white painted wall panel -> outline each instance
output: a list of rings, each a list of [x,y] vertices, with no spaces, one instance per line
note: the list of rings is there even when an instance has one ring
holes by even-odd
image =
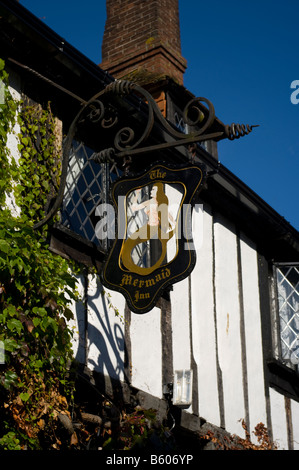
[[[174,370],[186,369],[190,369],[190,361],[191,357],[190,346],[189,310],[189,284],[188,277],[182,281],[173,285],[173,290],[171,293],[172,326],[173,357],[173,366]]]
[[[19,143],[20,125],[16,121],[14,127],[12,130],[12,132],[7,135],[7,146],[9,150],[11,156],[17,163],[20,157],[20,152],[18,148]],[[17,74],[11,71],[9,73],[9,91],[15,101],[21,101],[21,89],[20,80]],[[6,196],[6,203],[10,210],[12,215],[16,217],[20,216],[20,208],[16,204],[15,199],[13,193]]]
[[[18,148],[19,140],[18,135],[21,131],[20,130],[20,125],[16,122],[12,133],[9,133],[7,137],[7,145],[11,153],[11,154],[17,163],[20,157],[20,153]],[[9,70],[9,85],[8,89],[11,94],[13,99],[18,103],[21,99],[21,85],[19,76],[13,72]]]
[[[72,300],[69,307],[73,312],[74,318],[68,322],[68,326],[73,333],[72,342],[72,347],[74,356],[78,362],[84,364],[85,360],[85,316],[84,293],[84,276],[78,276],[77,290],[80,296],[81,301],[76,302]]]
[[[138,314],[132,313],[131,318],[130,335],[131,339],[132,375],[132,386],[158,397],[162,398],[162,356],[161,319],[161,311],[156,307],[150,311],[144,314]]]
[[[88,300],[88,343],[89,347],[88,362],[89,369],[108,375],[114,379],[124,380],[124,352],[125,348],[124,331],[124,319],[115,315],[114,307],[118,309],[121,314],[124,310],[124,299],[122,295],[111,291],[111,298],[102,294],[102,288],[96,276],[89,277]],[[106,288],[105,292],[110,293]]]
[[[245,416],[242,368],[242,357],[240,333],[240,311],[238,281],[237,248],[236,236],[233,227],[223,218],[219,216],[215,222],[214,229],[215,251],[215,273],[216,295],[217,329],[218,340],[219,362],[222,374],[223,386],[224,403],[225,425],[228,432],[237,434],[242,437],[245,434],[240,422]]]
[[[285,406],[285,400],[284,396],[272,388],[270,388],[269,391],[270,400],[271,418],[272,423],[273,439],[277,444],[279,450],[288,450],[287,427],[286,413]]]
[[[299,403],[293,400],[291,400],[291,413],[292,417],[293,435],[293,442],[294,450],[299,450]]]
[[[198,369],[198,378],[199,412],[200,416],[219,427],[220,425],[219,400],[218,394],[217,371],[216,345],[214,315],[213,278],[213,235],[212,231],[213,219],[208,208],[205,206],[203,211],[199,208],[193,212],[193,226],[194,242],[196,250],[197,260],[195,267],[191,275],[192,320],[193,346],[193,353]]]
[[[255,247],[251,243],[242,233],[240,243],[242,273],[243,295],[244,318],[246,349],[247,377],[248,399],[250,431],[253,431],[256,425],[261,422],[266,425],[267,421],[266,414],[266,406],[264,382],[262,342],[261,321],[257,260],[257,255]]]

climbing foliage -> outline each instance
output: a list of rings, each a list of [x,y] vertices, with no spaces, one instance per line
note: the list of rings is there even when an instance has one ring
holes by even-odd
[[[65,410],[67,401],[71,399],[73,387],[70,378],[69,366],[72,358],[71,333],[66,321],[71,317],[70,302],[77,299],[75,278],[67,262],[49,251],[46,236],[46,228],[40,231],[33,230],[34,223],[43,217],[45,210],[59,183],[59,163],[55,122],[48,103],[44,110],[38,105],[16,102],[9,93],[7,73],[4,68],[4,62],[0,59],[0,79],[4,85],[4,103],[0,105],[0,344],[4,357],[0,365],[0,448],[9,450],[30,448],[35,449],[41,448],[40,433],[50,432],[57,415]],[[10,155],[8,141],[11,136],[17,141],[20,157],[18,162]],[[12,213],[13,201],[18,210]]]
[[[38,104],[27,102],[22,103],[17,119],[20,131],[18,149],[20,153],[18,172],[18,183],[15,190],[15,196],[17,205],[22,207],[22,215],[32,222],[37,222],[43,218],[45,212],[58,189],[60,166],[59,152],[60,150],[58,126],[52,114],[49,102],[45,110]]]

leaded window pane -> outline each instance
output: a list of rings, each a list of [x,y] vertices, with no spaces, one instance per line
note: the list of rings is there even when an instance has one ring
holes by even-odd
[[[277,268],[278,305],[279,309],[280,335],[281,349],[281,357],[283,361],[289,362],[298,366],[299,362],[299,267],[293,266],[286,266]]]
[[[109,191],[111,183],[121,175],[115,164],[102,163],[102,164],[95,163],[92,158],[94,151],[82,143],[74,141],[70,152],[64,198],[61,210],[61,223],[66,227],[85,239],[94,243],[104,249],[107,249],[107,239],[103,236],[99,238],[99,233],[96,229],[97,224],[100,219],[96,211],[98,206],[110,203],[109,198]],[[106,217],[107,223],[114,224],[114,218]],[[113,226],[113,230],[103,227],[107,234],[115,231]],[[106,212],[97,211],[103,218],[106,216]]]

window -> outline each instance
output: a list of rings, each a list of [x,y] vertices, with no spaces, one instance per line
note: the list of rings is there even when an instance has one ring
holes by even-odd
[[[94,151],[81,142],[74,141],[71,150],[68,166],[68,171],[63,203],[61,210],[61,224],[84,239],[94,243],[104,250],[107,249],[108,237],[98,237],[96,227],[101,218],[106,221],[114,223],[114,219],[108,218],[106,213],[99,211],[99,206],[105,207],[105,204],[110,204],[109,195],[110,184],[122,174],[114,164],[103,163],[101,164],[95,163],[92,158]],[[109,232],[109,228],[104,226],[102,230]]]
[[[298,371],[299,373],[299,265],[278,265],[276,269],[277,295],[278,310],[279,350],[280,360],[286,365]]]
[[[192,131],[191,130],[191,129],[185,122],[182,115],[177,111],[175,111],[174,116],[174,122],[177,129],[181,132],[187,134]],[[202,141],[197,144],[200,146],[204,149],[207,150],[207,142],[203,141]]]
[[[174,114],[174,117],[175,125],[180,132],[187,134],[188,132],[188,126],[185,122],[182,116],[176,111]]]

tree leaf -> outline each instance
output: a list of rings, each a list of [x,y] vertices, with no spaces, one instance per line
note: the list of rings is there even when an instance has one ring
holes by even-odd
[[[8,329],[12,331],[16,330],[18,334],[20,334],[23,328],[22,322],[19,320],[15,318],[13,318],[8,320],[7,325]]]
[[[21,392],[19,396],[22,401],[23,402],[27,402],[30,397],[30,394],[26,392],[23,392],[22,394]]]
[[[6,241],[2,239],[0,239],[0,251],[5,252],[3,253],[8,253],[10,248],[10,244]]]
[[[36,328],[38,326],[41,320],[39,319],[41,318],[36,317],[34,318],[33,319],[33,324]]]

